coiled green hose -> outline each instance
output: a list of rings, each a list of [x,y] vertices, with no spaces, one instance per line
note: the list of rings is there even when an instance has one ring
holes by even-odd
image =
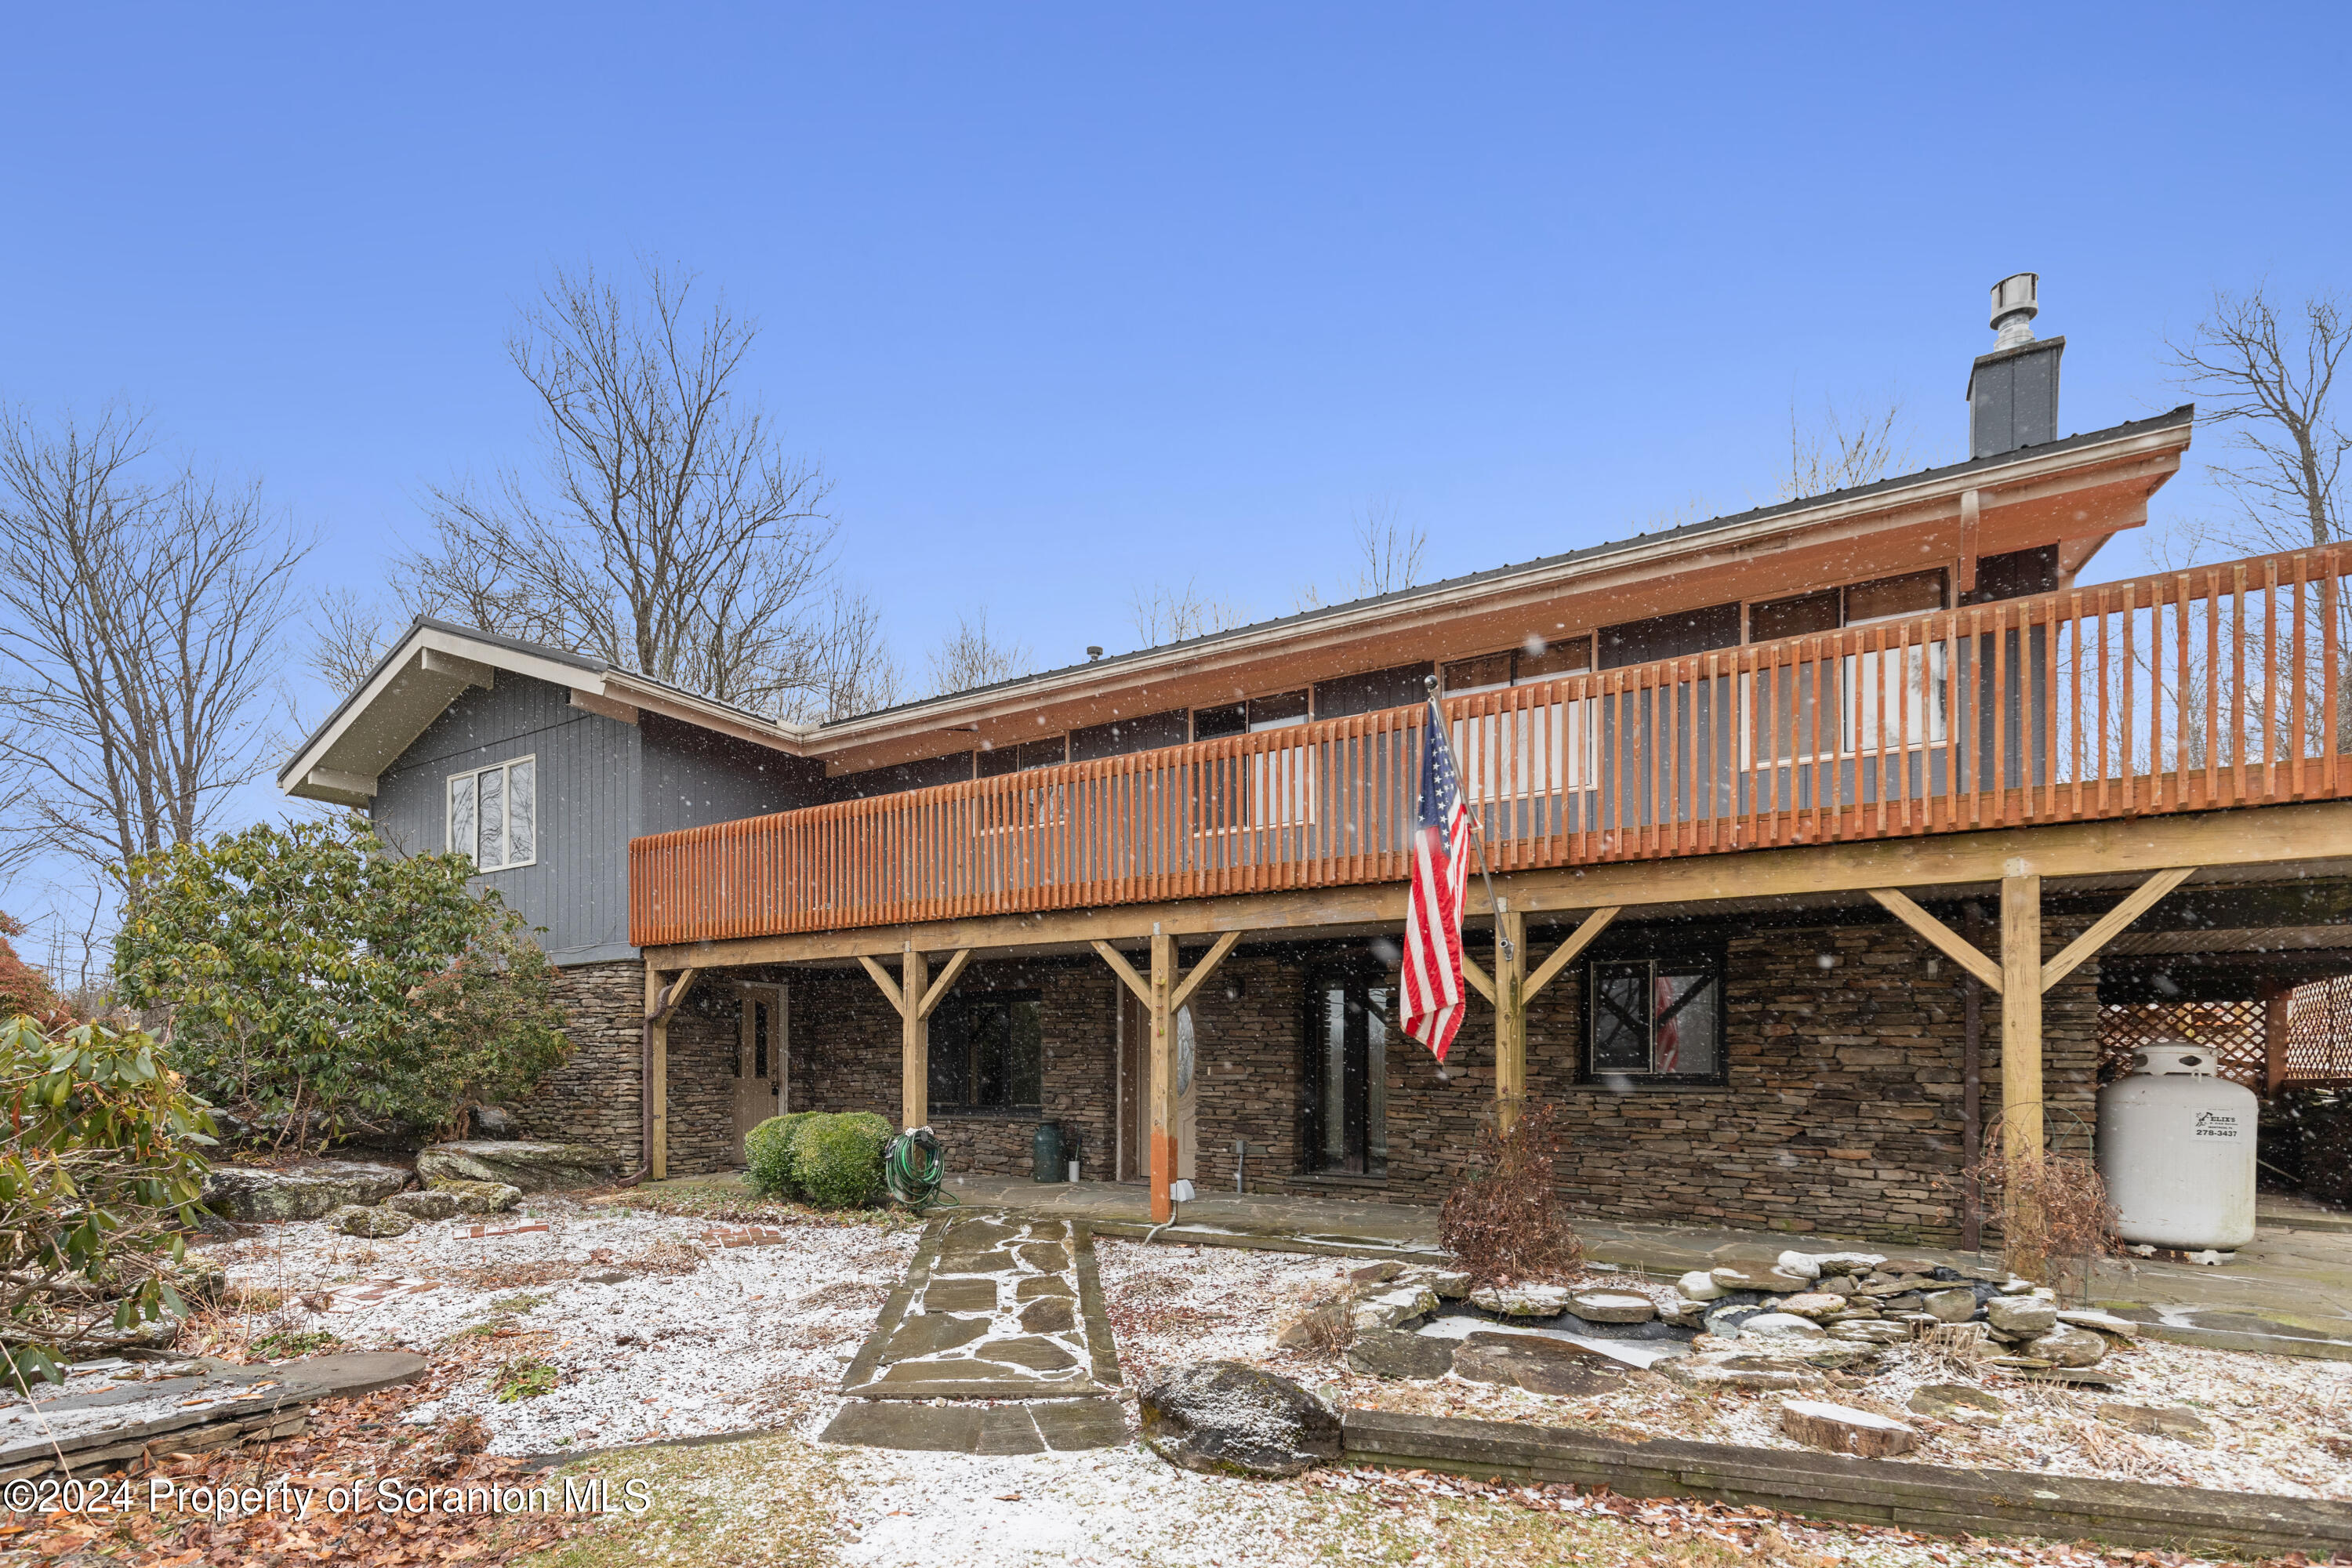
[[[884,1149],[885,1183],[893,1200],[917,1212],[935,1203],[955,1204],[953,1196],[942,1194],[943,1161],[939,1142],[928,1126],[892,1137]]]

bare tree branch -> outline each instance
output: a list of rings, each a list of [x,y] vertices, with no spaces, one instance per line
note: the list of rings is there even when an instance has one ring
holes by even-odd
[[[784,456],[775,426],[737,384],[758,329],[719,299],[698,310],[693,275],[644,264],[641,294],[631,300],[591,268],[557,272],[509,338],[508,354],[541,403],[542,468],[530,479],[508,471],[485,488],[464,482],[431,491],[435,543],[405,563],[404,607],[592,655],[660,680],[777,715],[831,706],[830,665],[819,599],[835,529],[820,509],[829,487],[816,468]]]
[[[1194,577],[1177,589],[1160,584],[1130,595],[1130,616],[1141,648],[1157,647],[1224,630],[1245,623],[1248,613],[1232,602],[1212,599],[1202,593]]]
[[[990,685],[1031,672],[1034,668],[1034,655],[1025,645],[999,637],[991,632],[984,606],[970,616],[959,616],[955,628],[946,636],[929,656],[933,695],[944,695]]]
[[[1318,584],[1309,584],[1296,595],[1296,606],[1300,612],[1321,607],[1327,604],[1382,595],[1419,584],[1427,545],[1426,530],[1402,521],[1401,510],[1393,500],[1380,497],[1367,503],[1352,527],[1358,551],[1359,568],[1352,577],[1342,582],[1335,598],[1327,599]]]
[[[289,574],[309,549],[265,502],[258,483],[232,488],[186,468],[149,480],[152,442],[142,417],[110,407],[88,427],[69,417],[45,430],[19,410],[0,424],[0,651],[17,724],[0,742],[27,792],[22,839],[102,864],[198,837],[210,826],[230,792],[258,775],[279,741],[268,700]]]
[[[807,710],[787,717],[835,721],[893,706],[900,698],[905,679],[883,637],[879,615],[863,593],[836,584],[829,598],[829,627],[821,643]]]
[[[1824,398],[1821,418],[1809,424],[1801,420],[1793,398],[1790,406],[1790,462],[1778,499],[1795,500],[1862,486],[1917,467],[1899,397],[1889,395],[1885,401],[1844,416],[1832,399]]]
[[[397,634],[380,604],[365,599],[349,588],[336,587],[322,591],[316,596],[310,617],[312,638],[306,662],[333,689],[347,692],[358,689],[390,647]]]
[[[2352,338],[2342,300],[2330,292],[2306,299],[2284,325],[2260,283],[2241,295],[2217,289],[2211,312],[2185,342],[2166,343],[2183,386],[2200,400],[2201,419],[2231,427],[2236,463],[2213,468],[2244,512],[2245,528],[2216,531],[2214,536],[2250,553],[2326,545],[2345,538],[2339,476],[2351,441],[2331,403],[2334,376]]]

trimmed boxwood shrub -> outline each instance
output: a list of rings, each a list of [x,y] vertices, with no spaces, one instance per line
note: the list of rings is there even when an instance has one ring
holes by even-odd
[[[892,1132],[887,1120],[872,1112],[811,1116],[793,1131],[791,1160],[793,1182],[809,1202],[824,1208],[868,1207],[880,1202],[884,1194],[882,1152]]]
[[[752,1185],[761,1194],[789,1198],[801,1195],[793,1167],[793,1141],[801,1125],[818,1113],[796,1112],[772,1118],[758,1124],[746,1136],[746,1161]]]

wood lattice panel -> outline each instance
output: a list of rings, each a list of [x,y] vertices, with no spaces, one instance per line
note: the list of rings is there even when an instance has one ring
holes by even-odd
[[[2104,1084],[2130,1072],[2133,1054],[2147,1041],[2168,1037],[2186,1039],[2207,1048],[2215,1056],[2219,1075],[2262,1092],[2266,1092],[2265,1005],[2257,999],[2183,1003],[2138,1003],[2105,1005],[2101,1011],[2099,1079]],[[2289,1084],[2352,1082],[2352,976],[2340,976],[2299,986],[2292,996],[2284,1082]]]

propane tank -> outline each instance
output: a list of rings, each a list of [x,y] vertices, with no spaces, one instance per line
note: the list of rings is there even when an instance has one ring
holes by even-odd
[[[2191,1042],[2169,1039],[2151,1042],[2136,1052],[2132,1072],[2101,1090],[2098,1101],[2098,1164],[2124,1241],[2185,1249],[2235,1248],[2254,1237],[2258,1099],[2249,1089],[2217,1077],[2212,1052]]]

